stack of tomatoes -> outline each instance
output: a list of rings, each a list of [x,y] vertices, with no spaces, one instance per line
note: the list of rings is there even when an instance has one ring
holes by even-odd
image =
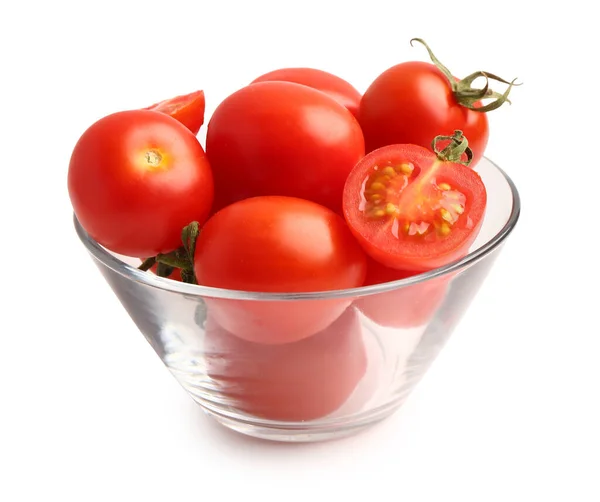
[[[475,168],[484,153],[489,133],[486,112],[504,103],[513,84],[480,71],[458,81],[435,57],[423,41],[433,62],[414,61],[397,64],[377,77],[363,95],[348,82],[322,70],[292,67],[264,74],[221,101],[208,123],[205,149],[196,137],[204,122],[205,98],[203,90],[163,101],[145,109],[121,111],[102,118],[85,131],[74,148],[69,168],[68,185],[74,212],[89,235],[112,252],[143,259],[142,268],[176,280],[241,291],[293,293],[348,289],[405,278],[446,264],[465,255],[480,229],[486,205],[486,189]],[[300,341],[328,329],[348,308],[350,299],[307,302],[241,302],[207,298],[213,318],[220,328],[252,343],[280,344]],[[447,285],[442,280],[388,294],[363,297],[355,305],[374,321],[387,326],[408,326],[425,322],[442,299]],[[491,78],[510,84],[502,96],[487,89]],[[481,90],[471,86],[478,76],[487,82]]]

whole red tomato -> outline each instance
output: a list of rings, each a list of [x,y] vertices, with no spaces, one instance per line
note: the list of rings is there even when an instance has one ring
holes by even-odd
[[[306,421],[321,418],[339,409],[348,399],[361,381],[367,370],[367,357],[362,335],[362,327],[356,312],[350,307],[329,327],[307,339],[282,345],[266,345],[248,342],[230,334],[209,316],[206,325],[205,351],[207,355],[207,373],[223,395],[229,399],[228,405],[249,414],[271,420]]]
[[[450,277],[444,276],[394,290],[361,297],[356,300],[354,304],[365,316],[381,326],[399,328],[409,328],[426,324],[432,317],[444,299],[448,288]],[[387,283],[407,278],[418,274],[418,272],[391,269],[369,258],[367,269],[367,274],[364,285],[368,286]]]
[[[305,85],[321,91],[327,94],[344,106],[357,118],[361,98],[361,94],[347,81],[335,75],[325,71],[312,68],[300,67],[298,68],[283,68],[266,73],[255,79],[252,83],[268,81],[282,81],[293,82]]]
[[[188,94],[178,96],[161,101],[143,109],[161,112],[174,118],[184,125],[196,136],[204,122],[205,104],[205,96],[203,90],[199,90]]]
[[[366,151],[370,152],[383,146],[395,144],[414,144],[430,149],[432,138],[438,135],[450,135],[455,130],[461,130],[469,140],[469,144],[473,152],[472,167],[476,165],[484,154],[489,139],[489,126],[486,112],[498,107],[506,101],[513,82],[503,96],[484,88],[479,92],[470,86],[475,77],[493,78],[505,83],[509,83],[484,72],[477,72],[459,82],[430,52],[434,64],[416,61],[406,62],[393,66],[385,71],[375,79],[364,94],[360,103],[359,120],[365,137]],[[492,104],[482,105],[480,99],[495,98]]]
[[[446,150],[437,155],[422,147],[415,145],[390,145],[376,150],[366,155],[357,165],[348,177],[344,194],[344,215],[351,230],[367,254],[376,261],[390,268],[407,271],[423,271],[443,266],[467,254],[481,227],[487,202],[486,188],[479,175],[472,169],[457,161],[443,160]],[[460,158],[466,139],[457,131],[451,142],[457,149],[454,154]]]
[[[123,255],[147,257],[169,252],[181,246],[181,230],[192,221],[204,222],[208,215],[213,201],[213,180],[208,160],[197,138],[183,125],[172,117],[159,112],[144,110],[132,110],[111,114],[99,120],[89,127],[78,140],[72,153],[68,174],[68,190],[75,214],[84,229],[99,243],[112,251]]]
[[[205,224],[196,242],[194,269],[198,284],[206,286],[241,291],[280,293],[317,292],[358,287],[362,285],[366,271],[366,257],[342,218],[330,210],[313,202],[296,198],[276,196],[265,196],[246,199],[233,204],[216,213]],[[350,303],[351,299],[335,299],[307,301],[260,301],[217,299],[206,298],[206,303],[217,322],[230,332],[247,340],[264,343],[285,343],[307,337],[325,328],[337,318]]]
[[[359,124],[349,111],[328,95],[301,84],[275,81],[252,84],[227,97],[216,109],[208,125],[206,147],[215,179],[215,210],[239,200],[260,195],[278,195],[296,197],[313,201],[340,212],[343,186],[349,172],[364,153],[364,141]]]

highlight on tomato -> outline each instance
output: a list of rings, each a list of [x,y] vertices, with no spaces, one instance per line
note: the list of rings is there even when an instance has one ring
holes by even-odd
[[[184,125],[196,136],[204,122],[205,106],[205,95],[203,90],[198,90],[188,94],[180,95],[159,102],[143,109],[157,111],[169,115]]]
[[[366,255],[353,237],[343,218],[332,211],[311,201],[290,197],[265,196],[246,199],[228,206],[215,214],[206,222],[195,243],[194,270],[197,282],[201,285],[239,291],[278,293],[318,292],[359,287],[363,283],[366,272]],[[351,299],[336,299],[305,301],[255,301],[206,298],[206,302],[216,321],[228,331],[247,340],[263,343],[286,343],[304,338],[324,329],[339,317],[350,303]]]
[[[365,375],[367,368],[367,357],[362,335],[361,323],[355,309],[349,308],[329,327],[309,338],[297,342],[280,345],[266,345],[245,341],[229,333],[209,315],[206,323],[205,352],[207,356],[207,373],[223,395],[227,397],[231,406],[243,412],[270,420],[307,421],[324,417],[334,412],[346,403]]]
[[[508,102],[508,96],[517,79],[507,81],[489,72],[477,71],[459,81],[437,58],[422,39],[412,39],[424,45],[433,63],[417,61],[404,62],[387,69],[372,82],[360,101],[359,120],[365,137],[366,151],[370,152],[384,146],[396,144],[415,144],[429,149],[432,137],[440,134],[449,135],[455,130],[461,130],[469,140],[473,155],[472,168],[476,165],[484,154],[489,138],[489,125],[486,113]],[[509,85],[503,94],[492,91],[489,86],[490,79]],[[485,83],[482,88],[474,88],[473,83],[478,79],[483,79]],[[491,100],[484,105],[483,100]]]
[[[92,238],[112,252],[133,257],[150,256],[169,252],[181,245],[181,229],[192,221],[204,222],[208,216],[213,202],[213,178],[208,160],[197,138],[181,123],[166,114],[145,110],[131,110],[114,113],[102,118],[90,126],[77,141],[71,156],[68,173],[68,191],[76,217]]]
[[[482,224],[487,201],[486,189],[478,173],[468,167],[473,155],[462,132],[456,131],[452,137],[438,136],[433,141],[435,153],[416,145],[390,145],[371,152],[360,161],[348,177],[344,193],[344,216],[353,234],[369,256],[376,261],[390,268],[409,271],[424,271],[443,266],[465,256],[478,234]],[[436,148],[440,141],[450,142],[442,151]]]
[[[308,86],[323,92],[330,96],[346,108],[358,119],[361,96],[360,92],[347,81],[331,73],[319,69],[303,67],[292,67],[279,69],[264,74],[256,78],[252,83],[268,81],[283,81],[292,82]]]
[[[206,149],[215,178],[215,211],[244,198],[267,195],[298,197],[319,203],[341,213],[342,194],[345,181],[352,168],[364,155],[364,140],[359,124],[349,111],[327,94],[301,84],[278,81],[269,81],[248,85],[229,96],[217,107],[208,124],[206,143]]]
[[[452,276],[447,275],[390,291],[361,297],[354,301],[354,306],[368,318],[380,326],[395,328],[410,328],[420,326],[429,322],[444,300]],[[419,272],[391,269],[369,258],[364,286],[383,284],[418,275]]]

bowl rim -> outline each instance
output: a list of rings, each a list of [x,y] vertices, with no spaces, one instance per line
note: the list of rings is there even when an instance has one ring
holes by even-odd
[[[354,298],[387,292],[425,282],[435,278],[455,273],[472,265],[486,257],[502,244],[515,227],[521,213],[521,200],[516,186],[510,177],[495,162],[484,156],[485,160],[500,173],[508,185],[512,196],[512,205],[511,212],[505,224],[493,237],[461,259],[441,267],[406,278],[381,284],[339,290],[293,293],[274,293],[233,290],[185,283],[164,278],[142,271],[120,259],[105,249],[87,234],[73,213],[73,221],[77,235],[93,258],[106,267],[132,281],[151,287],[195,298],[208,298],[265,301],[331,300],[335,299]]]

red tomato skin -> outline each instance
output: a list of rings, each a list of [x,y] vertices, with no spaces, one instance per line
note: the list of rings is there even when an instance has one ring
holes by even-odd
[[[424,325],[429,322],[445,298],[450,278],[442,277],[399,289],[358,298],[354,304],[365,316],[381,326],[395,328],[410,328]],[[368,286],[387,283],[407,278],[418,274],[418,272],[391,269],[369,258],[367,269],[367,274],[364,285]]]
[[[367,152],[391,144],[415,144],[431,150],[431,141],[438,135],[452,135],[455,130],[462,130],[474,154],[471,167],[475,166],[484,154],[489,138],[489,125],[486,113],[477,112],[460,105],[456,100],[447,79],[440,70],[430,63],[414,61],[397,64],[385,71],[374,80],[361,99],[359,114],[359,119],[364,135]]]
[[[366,155],[356,166],[350,174],[347,180],[344,193],[344,216],[352,233],[368,255],[374,260],[387,267],[399,270],[421,272],[444,266],[465,256],[477,236],[482,225],[487,203],[487,193],[483,182],[478,174],[468,167],[456,163],[439,161],[435,154],[417,145],[388,145]],[[397,162],[411,161],[423,175],[434,170],[436,179],[441,182],[447,182],[464,193],[467,198],[466,208],[459,224],[454,226],[450,235],[429,246],[424,246],[417,241],[402,244],[381,226],[380,221],[367,219],[360,210],[363,182],[374,165],[383,165],[388,159]],[[469,222],[468,228],[465,222]]]
[[[144,110],[131,110],[111,114],[92,124],[80,137],[73,150],[68,170],[68,190],[74,211],[79,221],[92,238],[111,251],[128,256],[151,256],[172,251],[181,245],[181,230],[192,221],[204,222],[208,215],[213,201],[213,178],[208,160],[197,138],[182,124],[165,114]],[[146,152],[156,152],[162,157],[158,166],[152,167],[146,161]]]
[[[148,110],[157,111],[169,115],[184,125],[196,136],[204,122],[205,106],[205,95],[203,90],[199,90],[188,94],[178,96],[158,102],[143,109]]]
[[[194,268],[198,283],[202,285],[241,291],[281,293],[313,292],[353,288],[362,285],[366,272],[366,257],[342,218],[330,210],[313,202],[297,198],[274,196],[263,196],[243,200],[224,208],[209,219],[202,230],[196,244]],[[245,301],[206,298],[212,314],[225,329],[242,338],[261,343],[285,343],[307,337],[325,328],[339,317],[352,300],[346,299],[283,302]]]
[[[314,201],[341,213],[342,191],[347,175],[364,153],[364,141],[359,124],[350,112],[332,98],[321,92],[303,85],[289,82],[260,82],[243,88],[226,98],[217,108],[212,116],[207,129],[206,149],[215,178],[215,211],[244,198],[265,195],[278,195],[296,197]]]
[[[222,394],[228,398],[231,406],[245,413],[270,420],[293,421],[306,421],[318,419],[333,413],[347,401],[366,373],[367,367],[367,356],[362,336],[362,328],[357,312],[350,308],[325,330],[307,339],[283,345],[263,345],[242,340],[226,331],[209,316],[206,326],[205,351],[207,355],[207,372]]]
[[[327,94],[346,108],[358,119],[361,96],[360,92],[345,80],[333,74],[318,69],[303,67],[293,67],[275,70],[262,75],[254,80],[251,84],[267,81],[283,81],[292,82],[308,86],[323,92]]]

